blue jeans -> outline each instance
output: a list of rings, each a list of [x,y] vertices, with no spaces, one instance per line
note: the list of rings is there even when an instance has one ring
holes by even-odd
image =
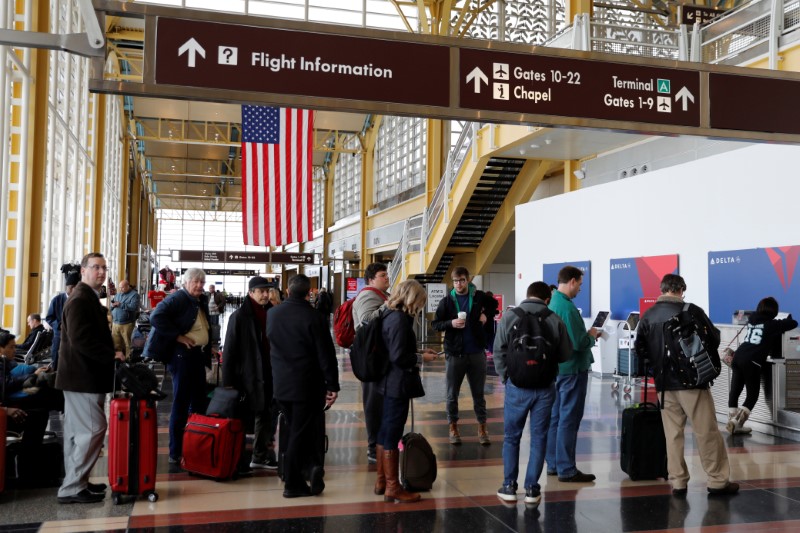
[[[408,417],[409,407],[409,399],[383,396],[383,416],[376,443],[382,445],[386,451],[398,449],[398,445],[403,435],[404,427]]]
[[[588,370],[577,374],[565,375],[559,375],[556,379],[556,394],[552,409],[549,430],[548,430],[546,459],[548,467],[548,472],[556,472],[560,478],[566,478],[574,476],[577,472],[576,461],[576,447],[578,431],[583,415],[588,382]]]
[[[505,386],[503,459],[504,465],[504,485],[516,484],[519,471],[520,440],[526,423],[526,418],[530,417],[530,453],[523,488],[540,490],[539,478],[543,468],[547,443],[547,431],[556,394],[554,386],[537,389],[517,388],[509,379]]]

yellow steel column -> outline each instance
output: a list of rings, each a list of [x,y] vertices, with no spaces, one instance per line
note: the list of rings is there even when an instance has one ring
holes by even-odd
[[[591,17],[593,1],[589,0],[569,0],[566,5],[566,23],[571,24],[575,16],[579,14],[589,14]]]
[[[580,162],[575,160],[564,160],[563,191],[565,193],[571,192],[580,189],[579,182],[573,172],[580,168]]]
[[[374,165],[376,140],[382,117],[377,116],[374,121],[372,127],[366,131],[364,141],[362,163],[361,190],[362,194],[360,206],[360,237],[361,241],[360,268],[363,271],[372,261],[367,252],[368,211],[374,206]]]
[[[449,138],[444,138],[449,136],[449,131],[445,133],[445,125],[443,120],[427,119],[427,126],[426,161],[427,176],[426,183],[426,199],[425,206],[429,205],[434,193],[440,182],[446,158],[449,151]]]
[[[91,252],[105,253],[101,248],[103,201],[105,184],[104,178],[106,135],[108,135],[106,119],[106,99],[116,97],[99,94],[96,101],[97,108],[95,114],[97,122],[97,131],[101,133],[97,137],[95,152],[96,156],[96,162],[93,175],[91,177],[95,182],[93,202],[86,205],[94,205],[93,211],[88,214],[90,218],[91,235],[89,248]],[[91,186],[87,182],[87,187]]]
[[[31,126],[28,132],[28,138],[24,140],[30,148],[28,152],[28,161],[29,175],[21,178],[29,180],[25,200],[26,206],[25,226],[27,230],[24,243],[18,243],[18,252],[24,253],[22,279],[23,309],[19,311],[19,316],[26,316],[31,313],[45,311],[40,309],[41,295],[42,246],[47,152],[47,136],[41,133],[47,131],[48,101],[48,86],[49,52],[45,50],[32,50],[32,70],[35,74],[33,81],[31,105],[24,112],[29,113]],[[33,27],[40,32],[49,32],[49,0],[40,0],[34,15]]]

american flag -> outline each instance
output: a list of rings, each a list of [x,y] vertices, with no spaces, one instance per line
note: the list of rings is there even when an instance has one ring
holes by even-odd
[[[242,109],[242,198],[244,243],[249,245],[276,246],[297,242],[304,242],[313,239],[312,214],[312,191],[313,112],[305,110],[245,105]]]

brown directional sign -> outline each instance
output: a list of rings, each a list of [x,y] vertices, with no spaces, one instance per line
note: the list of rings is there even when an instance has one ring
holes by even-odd
[[[157,40],[155,78],[156,83],[209,88],[362,100],[449,107],[449,49],[445,46],[412,43],[212,22],[159,17],[157,21]]]
[[[247,251],[243,252],[227,251],[185,250],[179,250],[177,261],[219,262],[262,263],[308,264],[314,264],[314,254],[305,253],[269,252],[255,252]]]
[[[800,81],[717,73],[710,73],[709,78],[710,124],[712,128],[792,134],[800,134],[800,108],[797,104],[800,91]]]
[[[537,114],[689,126],[700,126],[700,74],[695,71],[644,66],[471,49],[460,49],[460,105],[467,108]]]
[[[703,6],[681,5],[680,8],[680,24],[694,25],[696,23],[704,24],[713,20],[725,14],[727,10]]]

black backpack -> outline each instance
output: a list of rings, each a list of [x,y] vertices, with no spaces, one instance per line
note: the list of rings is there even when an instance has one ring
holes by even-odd
[[[690,304],[686,303],[680,312],[662,324],[665,343],[665,351],[664,366],[669,365],[670,371],[681,383],[685,388],[700,388],[712,382],[720,374],[721,366],[718,354],[709,352],[705,342],[707,335],[702,324],[698,323],[694,316],[689,310]]]
[[[510,310],[521,319],[512,329],[509,336],[506,360],[508,377],[516,387],[530,389],[549,387],[557,375],[558,369],[558,362],[556,354],[557,346],[552,334],[545,321],[553,312],[546,308],[536,313],[527,312],[517,307]]]
[[[350,351],[351,367],[356,378],[363,382],[373,382],[378,381],[384,377],[388,371],[390,362],[388,351],[383,340],[382,327],[384,311],[381,311],[376,317],[367,322],[363,322],[356,332]]]

